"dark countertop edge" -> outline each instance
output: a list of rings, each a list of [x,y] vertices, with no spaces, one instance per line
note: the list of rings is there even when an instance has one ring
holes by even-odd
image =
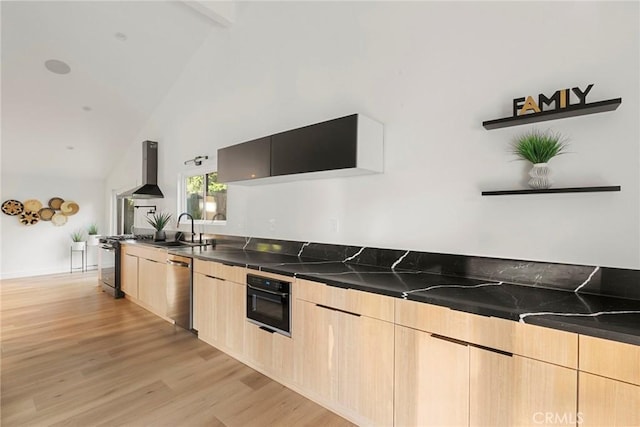
[[[345,289],[353,289],[401,299],[440,306],[454,310],[487,317],[491,317],[520,322],[519,313],[512,311],[506,311],[473,305],[459,301],[445,300],[437,298],[417,298],[409,295],[405,298],[402,293],[389,291],[375,287],[359,286],[319,275],[298,274],[280,269],[276,266],[263,266],[256,264],[249,264],[220,259],[210,254],[204,255],[197,253],[191,248],[176,249],[172,248],[167,252],[176,255],[189,256],[196,259],[218,262],[227,265],[239,266],[252,270],[260,271],[313,281]],[[522,323],[546,327],[553,329],[626,343],[640,346],[640,336],[627,333],[582,325],[543,316],[533,316],[528,320],[522,321]],[[562,316],[552,316],[557,318]]]

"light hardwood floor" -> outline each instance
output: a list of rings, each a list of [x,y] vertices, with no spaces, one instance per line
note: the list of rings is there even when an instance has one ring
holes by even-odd
[[[351,426],[347,421],[197,339],[194,335],[168,323],[125,299],[115,300],[99,290],[95,271],[0,281],[1,311],[1,426],[111,426],[118,425],[141,426]]]

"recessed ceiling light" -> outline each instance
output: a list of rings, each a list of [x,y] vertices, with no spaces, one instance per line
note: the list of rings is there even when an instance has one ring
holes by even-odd
[[[92,111],[92,108],[89,106],[83,106],[82,109],[87,112]]]
[[[71,145],[65,147],[67,148],[65,149],[70,150],[74,150],[75,147],[73,146],[69,146]]]
[[[62,61],[54,59],[49,60],[45,61],[45,67],[51,72],[57,74],[67,74],[71,72],[70,66],[66,63]]]
[[[117,40],[125,42],[128,38],[126,34],[119,32],[118,32],[114,34],[114,36]]]

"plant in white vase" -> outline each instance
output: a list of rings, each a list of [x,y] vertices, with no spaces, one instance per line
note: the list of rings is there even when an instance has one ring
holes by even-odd
[[[529,161],[534,165],[528,175],[532,178],[528,182],[529,186],[535,189],[545,189],[550,188],[553,182],[550,177],[550,169],[547,163],[554,157],[564,153],[567,146],[567,139],[559,133],[553,133],[549,131],[544,132],[534,129],[517,137],[513,142],[512,146],[513,152],[519,159]]]
[[[87,242],[89,245],[94,246],[98,244],[98,228],[96,224],[92,222],[87,228],[88,239]]]
[[[86,243],[83,230],[76,230],[70,234],[72,241],[72,249],[75,250],[84,250],[86,245]]]

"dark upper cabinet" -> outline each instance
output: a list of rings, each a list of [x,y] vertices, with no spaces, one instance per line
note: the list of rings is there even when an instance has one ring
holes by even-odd
[[[358,115],[352,115],[284,132],[273,135],[271,141],[271,175],[275,176],[350,168],[356,167],[357,153],[357,143]]]
[[[218,150],[218,182],[229,182],[249,180],[266,177],[270,177],[270,142],[271,136],[258,139],[224,148]]]
[[[244,185],[290,181],[296,179],[329,177],[350,176],[383,172],[383,125],[358,113],[351,115],[283,132],[263,138],[223,148],[218,150],[218,182],[245,184]]]

